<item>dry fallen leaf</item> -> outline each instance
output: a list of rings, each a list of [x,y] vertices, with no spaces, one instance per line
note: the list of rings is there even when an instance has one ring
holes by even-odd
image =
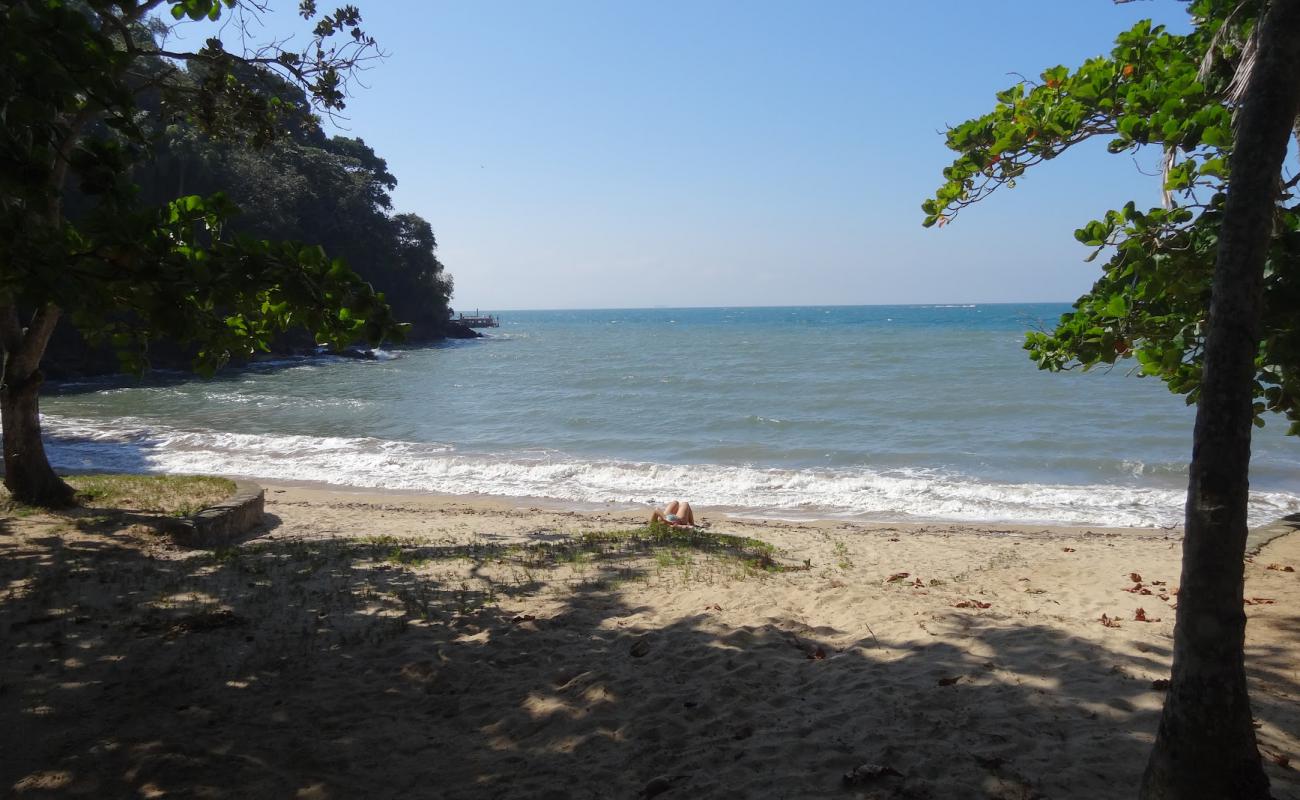
[[[1156,679],[1152,681],[1151,688],[1157,690],[1167,690],[1170,685],[1170,679]]]
[[[959,682],[964,676],[959,675],[957,676],[940,678],[938,681],[938,686],[950,686]]]
[[[1107,615],[1103,613],[1099,620],[1103,626],[1110,628],[1120,628],[1120,623],[1115,619],[1111,618]]]
[[[1135,609],[1134,617],[1135,621],[1148,622],[1159,622],[1161,618],[1148,617],[1144,609],[1142,608]]]
[[[900,572],[892,575],[886,579],[886,583],[895,582],[900,581],[906,578],[910,577],[910,573],[906,572]]]
[[[1266,569],[1275,571],[1288,572],[1295,572],[1295,568],[1293,566],[1274,563],[1267,565]]]
[[[820,645],[818,647],[807,655],[808,659],[813,660],[824,660],[827,656],[825,651]]]
[[[1253,597],[1255,598],[1243,598],[1243,603],[1246,605],[1265,605],[1274,604],[1275,600],[1268,598]]]
[[[952,606],[956,608],[971,608],[986,609],[991,607],[991,603],[983,602],[974,599],[970,599],[957,602]]]
[[[1143,580],[1141,574],[1134,572],[1129,574],[1129,578],[1132,582],[1140,584]]]
[[[1063,547],[1063,552],[1071,553],[1072,552],[1076,552],[1075,548],[1067,547]]]

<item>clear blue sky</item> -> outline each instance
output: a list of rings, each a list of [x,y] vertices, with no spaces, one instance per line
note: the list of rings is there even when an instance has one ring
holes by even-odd
[[[919,205],[937,185],[949,158],[941,130],[989,109],[994,91],[1058,63],[1070,66],[1109,50],[1115,34],[1144,16],[1186,30],[1185,4],[1169,0],[1114,5],[1107,0],[1033,0],[897,2],[534,2],[359,0],[368,30],[391,56],[368,72],[349,105],[347,131],[373,145],[399,179],[395,205],[431,220],[440,244],[439,256],[455,277],[457,309],[1032,301],[1074,300],[1098,274],[1072,230],[1129,199],[1158,206],[1158,180],[1142,174],[1128,156],[1107,156],[1100,145],[1050,163],[943,229],[922,229]],[[292,25],[284,14],[269,24]]]

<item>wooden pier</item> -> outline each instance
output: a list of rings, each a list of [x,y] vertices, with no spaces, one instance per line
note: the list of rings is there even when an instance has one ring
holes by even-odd
[[[469,316],[462,313],[454,320],[471,328],[495,328],[500,326],[500,317],[491,315],[479,315],[476,309],[475,315]]]

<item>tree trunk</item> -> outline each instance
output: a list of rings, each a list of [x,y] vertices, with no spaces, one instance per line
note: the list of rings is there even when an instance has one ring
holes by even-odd
[[[1273,0],[1260,23],[1257,56],[1238,115],[1227,199],[1215,269],[1201,389],[1195,425],[1173,655],[1172,677],[1154,746],[1142,782],[1142,800],[1265,800],[1270,794],[1256,745],[1244,666],[1243,558],[1245,553],[1254,363],[1260,341],[1260,306],[1264,267],[1275,214],[1281,168],[1300,99],[1300,0]]]
[[[19,327],[16,310],[11,306],[0,308],[0,339],[4,347],[4,373],[0,391],[0,425],[3,429],[4,484],[14,499],[25,503],[47,507],[67,506],[72,502],[74,492],[51,468],[43,446],[39,414],[39,393],[43,378],[38,366],[60,315],[58,307],[47,305],[36,312],[30,325],[24,330]]]
[[[7,374],[5,384],[0,387],[0,416],[3,422],[4,482],[12,497],[24,503],[49,507],[65,506],[72,502],[73,491],[51,468],[44,450],[40,424],[38,399],[42,376],[39,370],[24,376],[11,379]]]

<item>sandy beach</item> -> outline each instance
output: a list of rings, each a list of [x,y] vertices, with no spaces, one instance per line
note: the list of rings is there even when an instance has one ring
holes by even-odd
[[[736,520],[704,509],[708,535],[677,540],[621,534],[645,523],[640,511],[568,511],[524,502],[267,485],[267,526],[235,548],[215,552],[180,549],[140,514],[12,515],[0,523],[0,719],[0,791],[21,797],[870,798],[1116,798],[1133,796],[1156,726],[1169,667],[1181,532],[1028,526]],[[1247,564],[1248,665],[1259,739],[1275,798],[1300,797],[1300,572],[1300,533],[1270,540]]]

